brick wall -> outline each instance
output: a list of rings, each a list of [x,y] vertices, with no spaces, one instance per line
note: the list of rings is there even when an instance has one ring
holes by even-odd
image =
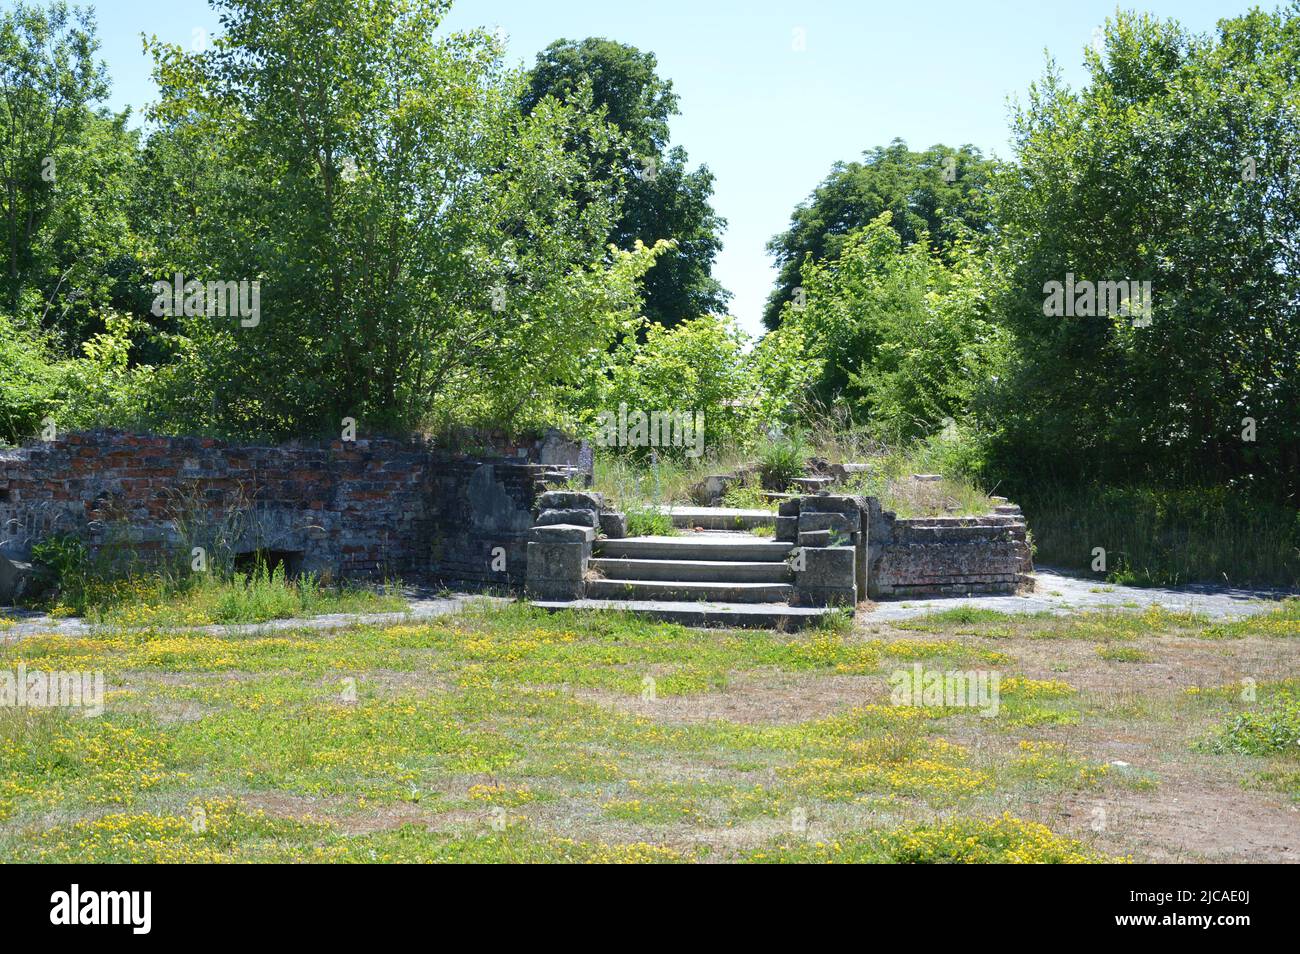
[[[561,466],[581,457],[578,447],[551,434],[526,442],[477,442],[489,455],[473,457],[434,448],[425,443],[378,440],[244,447],[204,438],[174,438],[94,430],[0,451],[0,539],[31,543],[57,533],[75,534],[91,546],[149,561],[167,559],[189,561],[189,548],[221,535],[235,554],[263,550],[293,554],[297,567],[338,576],[422,575],[461,580],[521,582],[535,499],[547,480],[564,476]],[[493,569],[493,550],[504,549],[505,570]]]
[[[882,511],[873,497],[871,501],[868,567],[868,584],[871,597],[908,597],[994,593],[1013,593],[1031,584],[1032,558],[1024,519],[1015,505],[998,506],[992,514],[977,517],[897,518],[892,512]]]

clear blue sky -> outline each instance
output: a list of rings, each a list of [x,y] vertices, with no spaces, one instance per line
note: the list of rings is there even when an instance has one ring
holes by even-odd
[[[714,274],[735,294],[731,309],[750,333],[760,330],[760,312],[775,275],[763,246],[836,161],[857,159],[864,150],[900,136],[913,147],[972,144],[987,152],[1007,157],[1007,101],[1042,73],[1045,49],[1056,58],[1072,82],[1081,76],[1082,51],[1115,5],[1114,0],[890,0],[804,0],[800,3],[766,0],[460,0],[444,25],[451,30],[483,25],[505,30],[509,58],[529,63],[553,39],[604,36],[656,53],[661,74],[673,80],[683,111],[672,123],[673,142],[687,148],[693,164],[706,163],[716,175],[715,207],[730,223]],[[198,30],[216,31],[217,19],[205,0],[142,3],[137,0],[107,0],[96,5],[106,60],[114,83],[111,105],[139,107],[156,96],[139,38],[142,33],[189,46]],[[1176,19],[1196,31],[1209,31],[1220,17],[1238,15],[1253,6],[1245,0],[1141,0],[1121,5]],[[795,49],[796,29],[802,31],[804,49]]]

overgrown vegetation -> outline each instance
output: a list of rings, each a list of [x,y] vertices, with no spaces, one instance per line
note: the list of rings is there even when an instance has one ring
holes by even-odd
[[[444,0],[379,1],[359,12],[342,0],[214,0],[224,32],[204,53],[150,40],[158,97],[143,133],[103,107],[110,89],[91,14],[21,3],[0,16],[0,118],[4,270],[0,278],[0,441],[97,424],[245,438],[334,435],[349,417],[366,433],[444,433],[475,423],[513,430],[557,423],[592,437],[601,413],[669,411],[698,415],[701,442],[610,449],[652,467],[645,478],[618,479],[632,505],[682,501],[701,470],[758,460],[769,489],[798,474],[801,437],[819,456],[883,462],[858,483],[901,513],[962,513],[980,507],[982,493],[1004,494],[1025,505],[1042,559],[1079,568],[1105,548],[1111,580],[1300,584],[1300,314],[1298,136],[1287,110],[1297,95],[1300,19],[1292,7],[1222,19],[1212,36],[1195,36],[1171,20],[1118,12],[1085,56],[1086,82],[1070,90],[1052,61],[1012,113],[1013,156],[995,163],[970,146],[910,150],[899,140],[835,167],[770,245],[781,271],[762,339],[751,343],[720,310],[728,297],[709,273],[723,223],[709,206],[713,177],[668,143],[678,99],[652,54],[607,39],[557,40],[528,71],[509,69],[500,42],[483,30],[443,35]],[[258,284],[258,316],[212,307],[210,283]],[[1065,282],[1115,292],[1079,298],[1079,314],[1055,314],[1047,290]],[[891,460],[948,479],[936,496],[918,498]],[[1128,282],[1152,285],[1149,315],[1109,306]],[[181,277],[181,302],[162,291]]]
[[[283,562],[270,566],[259,558],[249,572],[238,572],[229,564],[215,564],[200,573],[123,561],[111,549],[92,556],[83,545],[71,538],[55,537],[33,546],[33,558],[51,568],[56,578],[56,593],[46,601],[52,616],[80,616],[102,625],[179,627],[223,623],[251,623],[332,613],[393,612],[404,610],[407,605],[395,581],[375,590],[354,584],[324,585],[316,574],[306,573],[291,579]]]

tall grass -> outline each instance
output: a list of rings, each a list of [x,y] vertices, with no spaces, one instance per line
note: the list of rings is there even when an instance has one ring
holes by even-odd
[[[845,492],[877,497],[885,509],[895,512],[899,517],[956,516],[986,514],[992,506],[989,496],[973,481],[962,474],[959,468],[953,467],[944,450],[936,447],[934,442],[924,442],[904,447],[880,448],[865,461],[869,466],[869,471],[851,476],[845,483]],[[942,480],[922,482],[912,479],[914,474],[939,474]]]
[[[281,562],[270,568],[262,560],[248,573],[236,572],[227,564],[201,572],[185,572],[174,566],[149,565],[136,561],[125,564],[117,553],[92,556],[79,544],[66,538],[54,538],[33,549],[35,558],[46,561],[58,576],[58,590],[47,606],[55,616],[81,616],[105,625],[153,625],[176,626],[253,622],[332,613],[401,611],[407,607],[397,583],[387,583],[379,590],[353,585],[328,586],[310,572],[291,580]]]
[[[662,504],[692,504],[691,489],[710,474],[734,472],[742,468],[756,468],[754,478],[731,485],[724,500],[727,506],[767,507],[771,504],[762,495],[763,489],[786,488],[792,478],[803,475],[808,458],[819,457],[836,462],[866,462],[870,470],[850,477],[838,491],[879,497],[884,507],[904,517],[983,514],[992,506],[988,495],[967,475],[960,446],[951,441],[933,440],[892,448],[852,435],[823,430],[777,439],[763,439],[749,447],[727,447],[699,460],[662,459],[653,464],[645,460],[613,453],[599,454],[594,463],[594,488],[603,492],[612,506],[629,511],[642,511]],[[918,482],[911,479],[915,473],[938,473],[944,478],[937,482]]]
[[[1171,585],[1202,581],[1243,586],[1300,587],[1300,513],[1296,509],[1242,498],[1226,488],[1165,489],[1138,487],[1076,488],[1042,486],[1020,501],[1037,545],[1036,562],[1091,572],[1095,548],[1105,549],[1105,578],[1112,582],[1140,585]]]

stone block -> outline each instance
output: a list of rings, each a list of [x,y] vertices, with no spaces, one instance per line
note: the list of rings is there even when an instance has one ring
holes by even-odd
[[[776,541],[795,543],[798,537],[798,517],[792,516],[778,516],[775,521],[775,537]]]
[[[860,515],[867,507],[867,498],[854,495],[826,495],[822,496],[807,496],[800,499],[800,513],[808,512],[825,513],[840,513],[851,519],[861,520]]]
[[[54,584],[54,575],[48,568],[23,561],[0,556],[0,605],[15,604],[24,599],[28,599],[38,596]]]
[[[797,537],[797,542],[800,547],[815,548],[831,547],[832,543],[832,535],[830,530],[822,531],[798,532]]]
[[[604,498],[602,493],[590,491],[576,491],[552,490],[544,493],[538,498],[537,507],[542,510],[593,510],[598,511],[604,508]]]
[[[525,591],[528,597],[535,600],[576,600],[584,598],[586,590],[585,584],[582,580],[576,581],[539,579],[529,577],[526,581]]]
[[[553,580],[579,582],[583,580],[587,566],[587,545],[579,542],[554,543],[530,541],[527,546],[527,579],[530,583],[535,580]]]
[[[852,588],[796,588],[790,605],[799,606],[839,606],[852,607],[856,605],[857,599],[857,591]]]
[[[626,538],[628,531],[628,522],[625,513],[614,511],[602,511],[599,515],[599,529],[603,536],[612,539]]]
[[[841,513],[804,512],[798,516],[798,529],[800,533],[826,530],[836,534],[847,535],[857,531],[861,527],[855,524],[849,517]]]
[[[595,537],[595,531],[592,527],[583,525],[550,524],[532,528],[529,533],[529,542],[546,543],[580,543],[590,545]]]
[[[854,589],[856,582],[855,562],[856,552],[854,547],[803,548],[800,558],[794,562],[797,588],[829,588]]]
[[[789,499],[781,500],[778,505],[778,515],[784,517],[797,517],[800,512],[800,502],[798,498],[791,498]]]
[[[536,521],[536,526],[542,526],[559,524],[564,525],[588,526],[594,528],[599,524],[597,511],[592,509],[545,509],[539,515]]]

